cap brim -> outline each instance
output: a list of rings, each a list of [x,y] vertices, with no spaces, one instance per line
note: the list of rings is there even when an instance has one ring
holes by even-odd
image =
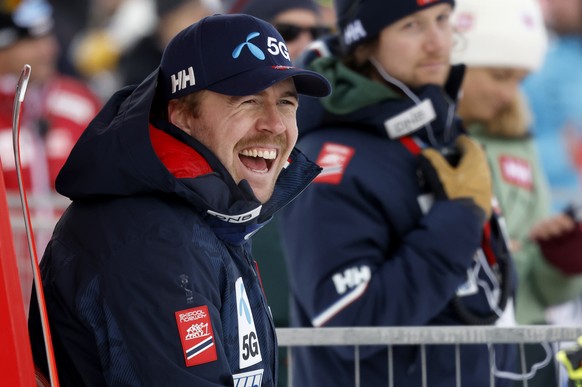
[[[304,95],[316,97],[325,97],[331,93],[331,85],[325,77],[316,72],[295,67],[271,66],[263,66],[241,73],[216,83],[208,86],[207,89],[222,94],[236,96],[252,95],[268,88],[281,81],[292,77],[294,81],[297,92]]]

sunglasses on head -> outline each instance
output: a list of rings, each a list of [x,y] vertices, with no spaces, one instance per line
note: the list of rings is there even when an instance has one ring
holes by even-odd
[[[310,33],[311,37],[315,40],[324,35],[331,33],[331,29],[327,27],[323,26],[303,27],[292,24],[284,23],[279,23],[274,26],[279,32],[283,38],[286,42],[290,42],[296,39],[301,33],[306,32]]]

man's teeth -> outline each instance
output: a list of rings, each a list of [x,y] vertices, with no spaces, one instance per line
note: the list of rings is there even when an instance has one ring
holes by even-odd
[[[242,151],[241,154],[245,156],[252,157],[260,157],[266,159],[275,159],[277,154],[274,150],[270,151],[266,151],[258,150],[255,149],[251,150],[247,149]]]

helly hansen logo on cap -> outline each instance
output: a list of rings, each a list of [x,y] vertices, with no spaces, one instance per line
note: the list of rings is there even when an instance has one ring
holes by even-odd
[[[193,86],[196,84],[194,72],[192,65],[188,69],[179,71],[178,73],[171,75],[171,79],[172,93],[173,94],[178,91],[182,90],[189,86]]]
[[[182,345],[186,364],[187,367],[208,363],[217,360],[217,355],[215,342],[210,315],[207,306],[201,306],[199,307],[175,312],[175,316]]]
[[[417,4],[420,6],[428,5],[429,4],[437,1],[439,0],[417,0]]]

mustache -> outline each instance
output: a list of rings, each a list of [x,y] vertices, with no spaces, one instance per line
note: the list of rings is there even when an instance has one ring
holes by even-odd
[[[264,133],[260,133],[243,139],[237,144],[237,149],[242,149],[259,146],[276,146],[282,149],[286,149],[288,145],[287,137],[283,134],[272,135]]]

